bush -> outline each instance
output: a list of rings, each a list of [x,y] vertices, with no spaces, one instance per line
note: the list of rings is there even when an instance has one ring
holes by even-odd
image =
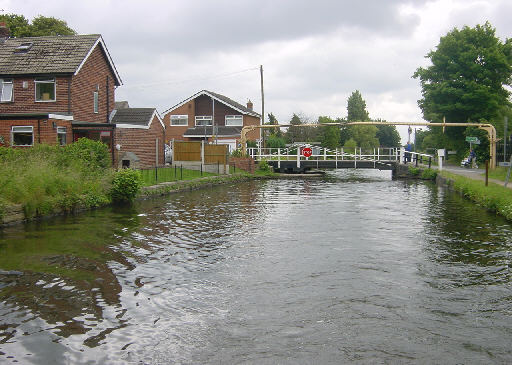
[[[422,171],[421,177],[422,179],[427,180],[435,180],[437,176],[437,171],[432,169],[426,169]]]
[[[238,149],[231,152],[231,157],[245,157],[247,156],[243,154],[241,149]]]
[[[408,170],[410,175],[414,176],[418,176],[420,173],[420,169],[418,168],[414,168],[416,167],[409,166]]]
[[[266,160],[260,160],[258,164],[258,171],[268,173],[272,172],[272,168],[271,167],[267,162]]]
[[[142,186],[142,181],[140,173],[138,171],[131,169],[123,169],[116,172],[112,180],[112,187],[110,193],[113,202],[118,203],[127,203],[132,202],[140,191]]]
[[[91,168],[105,169],[111,166],[111,158],[108,146],[102,142],[98,141],[94,141],[86,138],[81,138],[74,143],[67,145],[65,149],[71,157],[87,162]]]

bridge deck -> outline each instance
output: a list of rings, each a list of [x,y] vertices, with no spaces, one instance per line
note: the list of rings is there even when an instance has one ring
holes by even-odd
[[[275,161],[277,160],[271,160],[266,162],[273,167],[276,171],[285,172],[301,172],[316,168],[323,169],[334,169],[353,168],[370,169],[389,170],[393,170],[394,168],[395,161],[376,161],[354,160],[300,160],[300,167],[297,167],[297,161],[287,160]]]

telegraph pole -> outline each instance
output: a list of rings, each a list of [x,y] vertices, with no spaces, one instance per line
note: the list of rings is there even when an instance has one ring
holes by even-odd
[[[264,125],[265,116],[264,111],[264,97],[263,78],[263,67],[264,66],[260,65],[260,71],[261,91],[262,106],[261,115],[261,125]],[[262,146],[260,147],[264,147],[265,141],[265,133],[264,131],[260,131],[262,132]]]

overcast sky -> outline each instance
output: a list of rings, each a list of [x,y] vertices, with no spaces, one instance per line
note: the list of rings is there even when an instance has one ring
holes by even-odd
[[[257,111],[261,111],[261,100],[259,64],[264,67],[265,114],[272,111],[281,123],[289,122],[294,112],[315,121],[319,116],[346,117],[347,98],[354,90],[359,90],[366,102],[370,117],[402,122],[422,122],[421,112],[417,105],[421,92],[418,80],[410,78],[417,68],[429,64],[424,56],[439,43],[439,38],[455,27],[472,26],[490,21],[502,40],[512,37],[512,1],[508,0],[385,0],[214,0],[176,0],[160,1],[104,0],[96,1],[44,0],[0,0],[2,12],[21,14],[30,20],[37,15],[53,16],[66,21],[70,27],[80,34],[102,34],[123,82],[116,92],[116,100],[128,100],[131,107],[155,107],[162,112],[203,89],[214,91],[244,104],[251,99]],[[402,139],[406,139],[406,127],[399,127]]]

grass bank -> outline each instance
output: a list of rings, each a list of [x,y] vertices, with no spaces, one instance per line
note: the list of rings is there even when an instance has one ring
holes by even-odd
[[[474,202],[490,211],[494,212],[504,217],[508,220],[512,221],[512,192],[508,189],[500,185],[489,182],[489,186],[485,186],[485,182],[479,180],[475,180],[462,176],[450,173],[446,171],[443,171],[439,174],[446,179],[451,181],[449,184],[453,189]]]

